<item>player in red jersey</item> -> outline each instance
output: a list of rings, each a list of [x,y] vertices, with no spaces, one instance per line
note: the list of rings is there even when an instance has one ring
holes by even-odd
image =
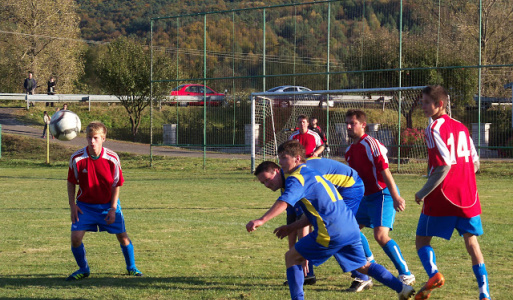
[[[307,158],[312,157],[320,157],[325,147],[321,138],[317,133],[312,130],[308,129],[309,123],[308,118],[304,115],[300,115],[297,119],[298,130],[292,134],[289,138],[289,140],[295,139],[299,141],[301,145],[303,145],[305,149]]]
[[[400,195],[388,165],[387,150],[378,140],[365,133],[366,124],[366,113],[360,110],[349,110],[346,114],[346,119],[348,135],[354,142],[346,149],[345,158],[351,168],[357,171],[365,186],[365,193],[356,215],[356,219],[361,228],[366,227],[373,228],[375,239],[391,260],[398,271],[400,280],[407,285],[414,285],[415,277],[410,271],[398,245],[388,234],[393,227],[396,211],[403,211],[405,207],[405,201]]]
[[[438,270],[434,251],[430,244],[433,235],[449,240],[455,228],[463,236],[467,250],[471,257],[474,273],[477,280],[481,299],[490,299],[488,284],[488,277],[484,261],[477,238],[483,231],[480,215],[481,208],[477,190],[475,173],[479,167],[479,158],[467,128],[463,124],[447,115],[446,110],[448,99],[448,94],[442,86],[427,86],[422,92],[422,108],[426,117],[430,117],[434,121],[426,128],[426,141],[428,149],[428,160],[429,178],[423,188],[415,194],[416,202],[423,205],[422,212],[419,221],[416,235],[416,246],[419,257],[430,278],[414,299],[427,299],[433,289],[443,286],[445,280],[443,276]]]
[[[80,269],[75,272],[66,279],[69,281],[82,279],[90,275],[90,271],[82,241],[86,231],[105,231],[116,235],[121,247],[127,267],[128,274],[132,276],[142,276],[143,274],[136,268],[134,256],[134,248],[126,232],[124,219],[119,200],[120,187],[124,181],[118,156],[115,152],[103,147],[107,132],[105,125],[100,122],[91,122],[86,129],[87,140],[88,146],[76,151],[71,157],[69,164],[67,188],[71,215],[71,250]],[[76,194],[76,185],[79,185],[79,190]]]

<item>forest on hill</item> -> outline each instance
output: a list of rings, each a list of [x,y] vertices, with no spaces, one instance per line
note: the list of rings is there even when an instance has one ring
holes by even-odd
[[[509,65],[513,60],[513,36],[510,29],[513,25],[513,6],[508,5],[508,0],[483,0],[482,25],[479,29],[479,0],[434,1],[430,0],[401,1],[395,0],[348,0],[315,2],[293,5],[294,1],[284,0],[252,1],[204,0],[177,1],[173,0],[123,1],[119,0],[4,0],[0,4],[0,76],[6,79],[0,82],[0,90],[4,92],[18,92],[28,69],[34,71],[37,77],[45,80],[51,75],[57,76],[59,93],[82,92],[98,93],[103,91],[95,73],[94,66],[103,45],[123,37],[145,46],[150,44],[150,20],[157,17],[184,16],[179,18],[160,19],[154,22],[153,46],[171,61],[180,61],[179,78],[202,78],[204,70],[203,54],[204,28],[202,12],[226,12],[206,14],[207,78],[262,76],[264,51],[266,74],[325,73],[329,64],[331,75],[334,88],[374,87],[397,86],[399,73],[393,70],[401,67],[410,69],[402,72],[402,86],[441,82],[449,88],[457,88],[461,95],[469,99],[476,93],[477,73],[476,68],[481,54],[481,65]],[[502,93],[504,82],[511,79],[511,68],[491,68],[482,69],[488,95]],[[296,83],[319,89],[326,87],[325,75],[298,78]],[[261,90],[260,80],[243,82],[245,87]],[[284,83],[288,79],[268,78],[270,86]],[[356,73],[366,70],[390,70],[381,72],[367,72],[364,76]],[[262,9],[246,10],[266,6],[264,25]],[[399,44],[399,32],[402,32],[402,45]],[[453,69],[455,65],[469,68]],[[399,47],[403,54],[399,62]],[[483,35],[479,41],[480,28]]]

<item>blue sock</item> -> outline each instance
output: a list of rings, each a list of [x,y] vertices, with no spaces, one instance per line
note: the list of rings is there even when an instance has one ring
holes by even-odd
[[[312,262],[310,261],[308,261],[309,273],[308,271],[307,276],[315,276],[314,271],[314,266]]]
[[[89,273],[89,268],[88,263],[86,257],[86,253],[85,248],[83,242],[79,247],[73,248],[75,247],[71,247],[71,250],[73,254],[78,266],[79,266],[80,271],[87,272]]]
[[[361,231],[360,234],[361,240],[367,261],[372,263],[375,262],[372,252],[370,249],[368,241],[364,234]]]
[[[358,278],[364,281],[368,281],[369,280],[369,276],[365,274],[359,272],[355,270],[353,270],[352,272],[351,270],[352,277],[357,278]]]
[[[391,239],[383,248],[383,249],[388,256],[391,260],[398,271],[400,276],[401,275],[410,275],[411,273],[408,268],[408,267],[399,247],[395,241]]]
[[[438,273],[438,269],[436,265],[436,257],[435,253],[433,249],[430,245],[422,247],[418,251],[418,255],[423,266],[427,273],[430,279],[432,277],[437,273]]]
[[[483,264],[473,265],[472,268],[478,283],[479,288],[480,292],[480,299],[483,298],[490,298],[490,295],[488,281],[488,276],[484,262]]]
[[[303,300],[304,298],[303,285],[304,281],[304,277],[303,270],[301,265],[294,265],[296,266],[289,267],[286,271],[289,288],[291,297],[292,300]]]
[[[132,242],[130,241],[129,245],[125,246],[124,246],[121,244],[120,244],[125,260],[127,268],[127,270],[130,270],[136,268],[134,254],[134,250]]]
[[[391,274],[387,269],[380,265],[376,263],[371,263],[371,264],[368,270],[368,275],[372,277],[381,283],[394,290],[398,293],[400,293],[401,292],[403,287],[403,283],[398,279]]]

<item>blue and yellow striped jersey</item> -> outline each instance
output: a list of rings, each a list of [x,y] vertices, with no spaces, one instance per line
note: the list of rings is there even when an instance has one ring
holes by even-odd
[[[355,214],[363,197],[365,188],[363,181],[355,170],[348,166],[338,161],[324,158],[309,158],[306,162],[307,166],[314,169],[320,173],[336,187],[348,207],[349,207]]]
[[[345,245],[356,242],[360,239],[359,228],[353,214],[342,200],[341,196],[336,188],[318,172],[304,164],[302,164],[291,174],[285,179],[285,187],[281,196],[277,199],[287,203],[292,206],[301,208],[312,225],[314,229],[312,235],[318,243],[326,247],[330,244]]]

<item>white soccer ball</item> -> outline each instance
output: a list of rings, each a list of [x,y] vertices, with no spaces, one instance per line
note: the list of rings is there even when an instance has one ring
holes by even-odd
[[[74,139],[77,136],[81,129],[81,122],[77,114],[71,111],[67,110],[61,110],[52,115],[49,128],[52,135],[60,140],[67,141]]]

